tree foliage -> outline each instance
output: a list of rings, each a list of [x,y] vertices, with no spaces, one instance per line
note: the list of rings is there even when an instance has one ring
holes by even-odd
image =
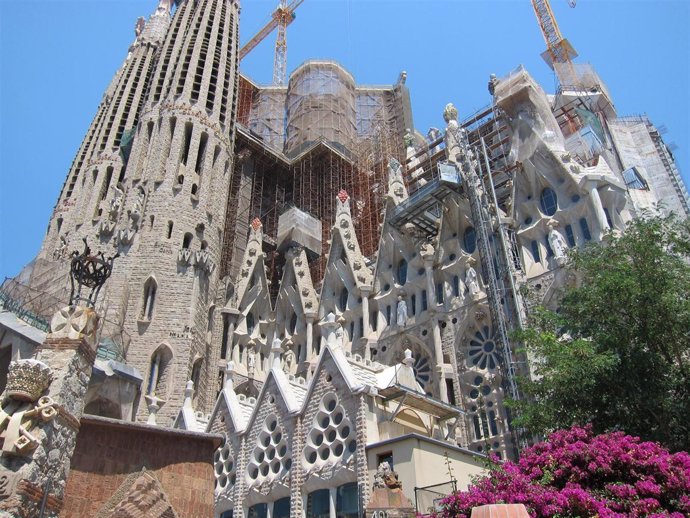
[[[524,451],[518,463],[507,462],[500,464],[485,477],[475,482],[467,491],[456,493],[446,498],[436,518],[465,518],[470,516],[473,507],[496,503],[523,503],[533,517],[596,517],[603,518],[645,517],[667,517],[680,518],[690,515],[690,456],[685,452],[671,454],[657,443],[648,442],[617,432],[595,436],[590,426],[558,431],[550,436],[548,440]]]
[[[674,218],[644,217],[632,221],[622,235],[607,235],[604,244],[571,251],[567,267],[577,280],[576,286],[564,292],[557,314],[541,309],[530,314],[530,327],[518,333],[532,359],[533,378],[520,382],[527,399],[513,403],[517,416],[516,423],[539,435],[575,424],[591,423],[595,432],[619,429],[648,440],[656,440],[675,450],[690,450],[690,378],[688,368],[690,357],[690,235],[688,223],[678,223]]]

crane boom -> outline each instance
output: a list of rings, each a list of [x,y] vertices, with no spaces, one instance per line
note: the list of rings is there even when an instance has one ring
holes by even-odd
[[[302,4],[304,0],[294,0],[291,4],[287,5],[287,0],[281,0],[280,5],[272,14],[271,20],[261,29],[240,49],[239,58],[241,60],[250,52],[275,29],[278,28],[278,32],[275,49],[274,64],[273,83],[277,85],[285,84],[286,74],[287,44],[286,37],[286,31],[287,27],[295,18],[294,12],[297,7]]]
[[[548,50],[541,54],[549,66],[559,74],[559,67],[555,67],[555,64],[566,64],[568,69],[573,69],[572,63],[572,59],[578,55],[567,39],[563,38],[550,5],[549,0],[532,0],[532,5]],[[569,4],[574,8],[575,0],[569,0]],[[559,76],[559,80],[563,85],[565,78]]]

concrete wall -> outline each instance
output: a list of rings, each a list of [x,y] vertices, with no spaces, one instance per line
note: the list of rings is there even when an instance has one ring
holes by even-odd
[[[415,488],[445,483],[450,480],[445,456],[447,452],[452,467],[453,475],[456,479],[458,489],[466,489],[471,481],[471,477],[482,474],[485,470],[483,461],[484,457],[462,449],[414,434],[410,434],[397,439],[369,445],[367,449],[367,457],[370,480],[373,480],[377,469],[379,456],[390,452],[393,458],[393,468],[397,473],[402,484],[404,493],[413,503],[415,499]]]

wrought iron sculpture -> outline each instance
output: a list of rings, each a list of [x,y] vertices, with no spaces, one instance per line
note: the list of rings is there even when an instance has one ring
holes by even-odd
[[[94,307],[99,291],[111,274],[114,260],[121,255],[118,253],[106,259],[102,251],[93,256],[87,242],[85,237],[83,240],[85,247],[83,252],[74,251],[71,255],[70,278],[71,286],[70,301],[70,305],[82,304],[88,307]],[[82,287],[91,288],[87,297],[82,297]]]

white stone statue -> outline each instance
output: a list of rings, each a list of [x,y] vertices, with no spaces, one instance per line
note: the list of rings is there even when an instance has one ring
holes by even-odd
[[[565,241],[559,232],[554,229],[558,226],[558,221],[551,219],[548,224],[549,230],[548,235],[548,239],[550,246],[557,261],[565,258],[568,247]]]
[[[256,354],[254,350],[253,346],[250,345],[248,350],[247,357],[247,366],[249,371],[251,371],[255,368],[256,360]]]
[[[283,370],[286,374],[291,375],[296,374],[297,366],[296,355],[292,350],[288,349],[284,354],[284,359]]]
[[[448,103],[445,108],[443,114],[444,119],[447,123],[445,137],[446,148],[448,161],[454,163],[458,163],[458,156],[461,152],[460,143],[458,139],[461,138],[461,130],[457,122],[458,112],[454,105],[452,103]]]
[[[472,298],[475,299],[479,296],[480,290],[478,281],[478,277],[476,271],[473,266],[476,262],[471,256],[467,261],[467,266],[465,274],[465,283]]]
[[[337,325],[335,332],[335,346],[338,347],[342,348],[344,344],[344,331],[341,323],[339,322]]]
[[[397,296],[397,325],[402,327],[406,325],[407,317],[408,319],[407,304],[405,300],[404,300],[402,296]]]

